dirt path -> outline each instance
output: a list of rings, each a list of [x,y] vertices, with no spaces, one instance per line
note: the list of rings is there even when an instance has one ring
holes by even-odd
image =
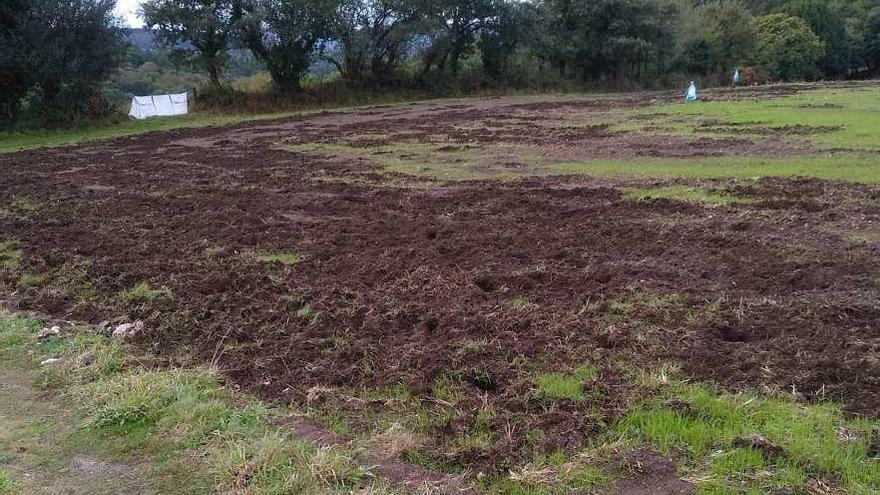
[[[16,360],[3,355],[0,359],[0,468],[10,473],[21,485],[20,493],[30,495],[137,495],[157,493],[149,488],[137,466],[113,462],[92,446],[80,443],[73,447],[68,440],[77,427],[75,420],[65,404],[40,392],[31,385],[36,374]]]

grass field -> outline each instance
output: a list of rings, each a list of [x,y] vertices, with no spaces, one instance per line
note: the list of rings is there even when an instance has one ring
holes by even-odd
[[[871,494],[880,492],[880,334],[880,189],[880,86],[869,82],[710,90],[694,105],[662,93],[514,97],[427,102],[325,113],[225,127],[237,116],[140,123],[73,134],[19,136],[0,145],[5,150],[93,139],[187,123],[219,127],[136,136],[113,145],[0,155],[0,294],[27,309],[66,319],[142,323],[130,339],[112,339],[84,324],[57,337],[37,338],[43,322],[9,312],[0,319],[1,380],[0,423],[0,449],[0,494],[44,493],[83,458],[158,493],[280,494],[368,493],[601,494]],[[79,472],[74,478],[85,494],[102,479]]]

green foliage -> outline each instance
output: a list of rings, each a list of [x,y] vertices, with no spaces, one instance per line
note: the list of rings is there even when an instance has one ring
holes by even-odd
[[[399,73],[411,35],[419,21],[418,10],[418,3],[407,0],[341,0],[332,17],[331,26],[331,34],[339,43],[339,47],[325,55],[327,60],[337,69],[341,76],[348,84],[356,86],[375,86],[380,87],[393,84],[401,77]]]
[[[131,95],[144,95],[178,93],[185,92],[202,84],[205,79],[198,74],[173,66],[167,61],[148,61],[138,65],[129,65],[116,72],[104,86],[109,99],[123,103],[129,103]]]
[[[869,65],[875,69],[880,68],[880,4],[868,12],[863,26],[862,39],[862,47],[864,59]]]
[[[825,45],[822,41],[810,28],[802,18],[780,13],[761,17],[757,19],[758,33],[758,42],[757,47],[759,64],[772,78],[787,80],[809,79],[815,77],[817,70],[816,64],[825,53]]]
[[[255,56],[265,64],[278,90],[296,93],[301,92],[302,88],[301,80],[308,70],[313,60],[313,55],[320,41],[327,36],[335,5],[325,0],[256,0],[246,5],[240,25],[240,34],[241,42],[250,49]]]
[[[196,0],[149,0],[142,5],[145,24],[155,28],[155,32],[166,45],[173,48],[180,57],[187,58],[194,49],[200,67],[208,74],[209,79],[214,86],[219,86],[233,32],[241,15],[241,10],[238,2],[230,0],[216,0],[212,1]],[[185,43],[191,45],[192,49],[175,48]]]
[[[550,23],[544,28],[550,29],[546,55],[561,70],[583,80],[614,78],[628,78],[641,79],[641,75],[654,76],[666,69],[661,62],[671,53],[674,39],[673,24],[678,17],[675,4],[651,0],[611,0],[581,1],[551,0],[547,2]]]
[[[11,125],[23,117],[29,123],[44,125],[65,124],[88,118],[94,119],[108,115],[111,108],[100,92],[99,85],[114,69],[122,58],[121,31],[116,27],[113,11],[115,0],[92,0],[77,2],[60,2],[49,0],[17,0],[5,5],[0,27],[0,115],[0,126]]]
[[[754,55],[757,30],[752,13],[739,0],[729,2],[711,2],[696,8],[690,18],[684,23],[685,51],[682,55],[685,57],[688,70],[705,75],[717,72],[727,75],[735,67],[749,66]]]
[[[490,81],[500,84],[510,84],[514,79],[512,60],[517,51],[522,45],[529,46],[533,45],[534,30],[538,29],[540,11],[536,6],[528,3],[509,3],[503,2],[497,5],[498,14],[488,20],[480,34],[478,46],[480,51],[483,68]]]
[[[456,76],[461,68],[461,63],[474,53],[477,33],[481,31],[491,16],[496,13],[492,0],[439,0],[431,2],[424,2],[422,12],[426,19],[424,33],[430,40],[430,45],[423,54],[423,75],[426,75],[434,66],[441,73],[448,71]]]
[[[787,5],[788,12],[803,19],[824,44],[825,53],[818,61],[818,68],[825,75],[830,77],[843,75],[850,67],[853,61],[852,45],[840,3],[823,0],[795,0]]]

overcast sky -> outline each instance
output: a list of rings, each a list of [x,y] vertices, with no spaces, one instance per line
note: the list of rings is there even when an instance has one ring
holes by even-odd
[[[136,15],[140,4],[144,0],[117,0],[117,7],[116,9],[118,14],[125,22],[128,27],[142,27],[144,22]]]

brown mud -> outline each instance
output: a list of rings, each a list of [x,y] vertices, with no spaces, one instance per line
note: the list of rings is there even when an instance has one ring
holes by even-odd
[[[284,151],[283,144],[318,142],[350,145],[365,135],[379,134],[367,147],[407,141],[450,146],[526,143],[542,152],[586,156],[675,156],[805,152],[797,143],[740,140],[639,137],[592,126],[559,133],[560,112],[652,103],[662,97],[651,94],[576,100],[494,99],[389,107],[219,128],[144,135],[91,145],[0,156],[0,226],[4,238],[17,240],[23,252],[22,268],[3,272],[2,291],[18,298],[20,307],[94,322],[122,315],[147,321],[141,344],[170,358],[216,362],[232,381],[278,401],[304,404],[310,387],[341,388],[352,394],[404,385],[415,397],[435,397],[442,379],[463,394],[456,404],[424,400],[430,414],[449,418],[432,424],[426,454],[436,464],[500,473],[531,458],[535,451],[576,450],[622,415],[638,394],[626,373],[667,361],[677,362],[691,378],[718,382],[731,389],[763,389],[790,392],[802,400],[831,398],[843,401],[851,413],[875,416],[880,404],[880,309],[878,281],[880,245],[847,240],[846,232],[872,231],[880,220],[880,191],[876,187],[811,180],[709,181],[687,183],[738,192],[756,201],[714,208],[667,200],[636,202],[624,196],[621,185],[668,185],[671,181],[601,180],[579,177],[527,178],[512,182],[437,183],[426,189],[384,187],[375,164],[357,158]],[[580,402],[542,397],[533,380],[541,371],[567,372],[587,362],[598,369],[597,378],[583,384],[590,393]],[[487,427],[496,434],[487,448],[449,451],[444,441],[470,432],[485,409],[493,411]],[[392,407],[384,403],[330,400],[326,403],[355,426],[370,427],[363,417]],[[138,302],[122,292],[142,282],[172,290],[173,297]],[[299,252],[303,261],[292,265],[261,262],[258,253]],[[12,206],[14,197],[26,197],[40,206],[28,212]],[[22,273],[46,275],[40,284],[20,284]],[[540,442],[526,433],[541,430]]]

